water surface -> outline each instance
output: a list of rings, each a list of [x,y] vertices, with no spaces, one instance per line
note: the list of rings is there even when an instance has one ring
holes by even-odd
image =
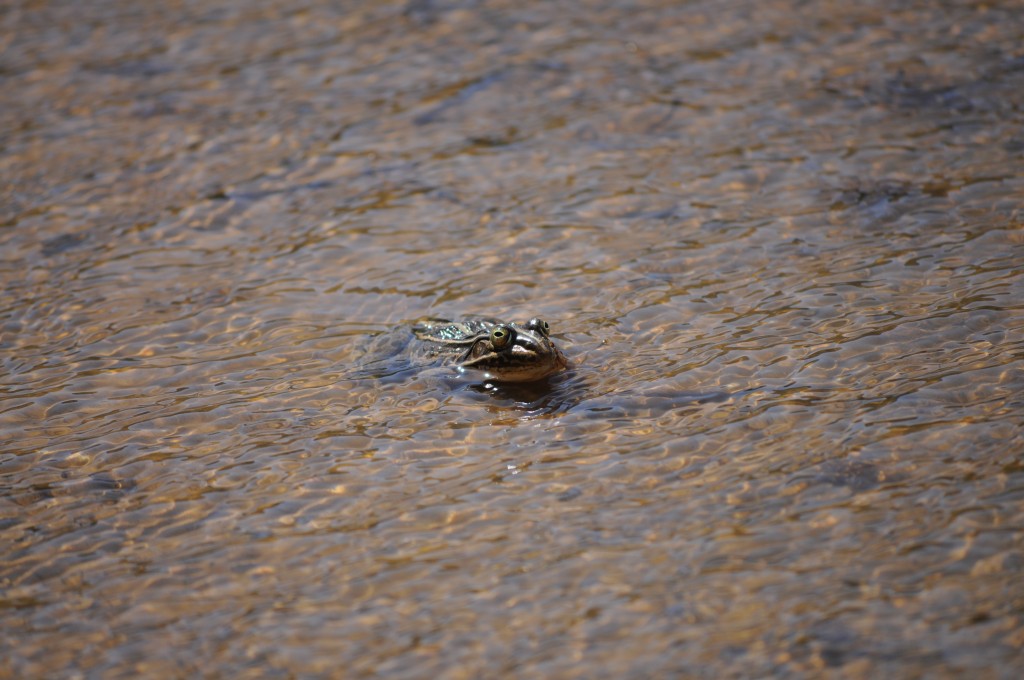
[[[8,677],[575,677],[1017,677],[1024,660],[1024,222],[1024,7],[1021,3],[653,2],[345,2],[69,3],[54,1],[0,9],[0,547],[0,675]],[[464,314],[547,319],[574,368],[533,389],[488,388],[428,372],[364,371],[373,339],[427,316],[456,318]]]

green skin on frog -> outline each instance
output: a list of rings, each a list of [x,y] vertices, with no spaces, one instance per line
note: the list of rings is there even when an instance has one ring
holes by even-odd
[[[543,379],[566,368],[569,362],[552,342],[548,323],[538,318],[534,318],[525,323],[507,323],[493,319],[476,319],[459,322],[437,319],[428,320],[414,325],[413,332],[429,354],[452,358],[460,368],[481,371],[497,381],[508,382],[529,382]]]

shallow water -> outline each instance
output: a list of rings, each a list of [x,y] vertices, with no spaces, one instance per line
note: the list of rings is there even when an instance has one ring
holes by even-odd
[[[0,377],[0,656],[2,677],[266,676],[519,677],[791,676],[1016,678],[1024,659],[1024,60],[1024,4],[769,2],[285,2],[142,3],[11,3],[0,10]],[[537,387],[491,388],[435,371],[363,371],[373,339],[422,317],[468,315],[547,319],[574,368]]]

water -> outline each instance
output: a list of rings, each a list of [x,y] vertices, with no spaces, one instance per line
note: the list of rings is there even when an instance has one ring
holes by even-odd
[[[1017,3],[660,2],[136,3],[106,0],[90,3],[11,3],[0,11],[0,332],[0,508],[0,677],[260,676],[393,677],[1017,677],[1024,662],[1024,228],[1024,5]],[[424,316],[545,317],[574,368],[537,388],[487,388],[430,371],[363,371],[373,340]]]

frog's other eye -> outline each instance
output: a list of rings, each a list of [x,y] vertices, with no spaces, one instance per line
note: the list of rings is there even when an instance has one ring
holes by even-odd
[[[539,318],[533,318],[527,323],[526,327],[530,330],[538,332],[547,337],[550,333],[550,328],[547,322]]]
[[[491,343],[495,349],[501,349],[509,345],[514,339],[514,330],[510,327],[504,325],[500,325],[495,327],[491,330],[490,337]]]

